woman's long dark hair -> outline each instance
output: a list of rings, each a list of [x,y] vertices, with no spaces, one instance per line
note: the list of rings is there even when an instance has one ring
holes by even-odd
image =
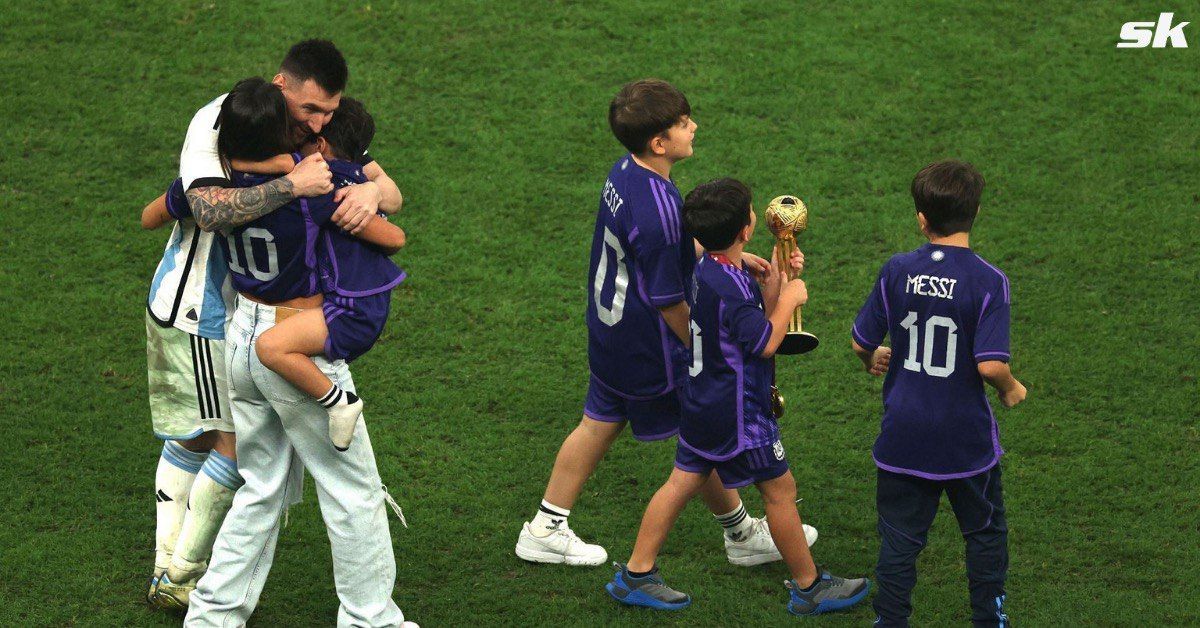
[[[294,148],[290,139],[286,103],[279,88],[259,77],[250,77],[238,82],[223,101],[218,120],[219,129],[217,143],[218,154],[228,170],[229,160],[238,159],[253,161],[262,161],[279,154],[290,153]]]

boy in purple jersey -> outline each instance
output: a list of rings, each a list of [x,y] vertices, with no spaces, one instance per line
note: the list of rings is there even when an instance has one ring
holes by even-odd
[[[774,261],[766,273],[750,273],[744,263],[744,247],[751,239],[756,223],[748,187],[735,179],[721,179],[696,187],[683,205],[683,222],[705,249],[691,284],[692,306],[689,324],[692,355],[682,398],[682,416],[674,470],[647,507],[630,561],[621,566],[606,588],[610,595],[625,604],[671,610],[689,606],[691,597],[665,586],[655,561],[677,516],[715,472],[725,487],[733,489],[754,483],[762,494],[770,532],[791,573],[788,610],[794,614],[811,615],[847,608],[865,598],[870,584],[864,579],[846,580],[816,568],[795,503],[797,490],[784,453],[772,404],[773,356],[785,336],[793,311],[808,300],[805,284],[799,279],[786,280]]]
[[[912,252],[895,255],[885,264],[852,329],[852,347],[872,375],[887,374],[883,387],[884,413],[873,455],[877,468],[878,531],[882,540],[876,572],[879,590],[874,602],[879,626],[907,626],[912,609],[910,599],[916,580],[915,565],[943,492],[947,493],[966,543],[966,561],[974,626],[1005,626],[1008,620],[1004,610],[1007,563],[1007,526],[1001,488],[999,431],[982,382],[986,381],[998,390],[1002,405],[1012,407],[1026,398],[1026,388],[1011,375],[1009,340],[1010,288],[1006,275],[969,249],[969,237],[984,186],[983,177],[968,162],[944,161],[929,165],[917,174],[911,186],[920,228],[930,242]],[[902,368],[889,368],[892,354],[903,356]],[[880,345],[888,334],[892,340],[892,349]]]
[[[561,445],[542,501],[533,519],[523,525],[515,551],[520,558],[535,562],[598,566],[608,558],[603,546],[583,542],[568,526],[568,516],[583,486],[627,422],[637,440],[666,439],[678,433],[679,411],[678,389],[686,370],[689,307],[684,294],[698,256],[697,246],[682,224],[679,209],[683,202],[670,174],[674,164],[691,156],[696,125],[688,101],[678,89],[663,81],[649,79],[625,84],[609,105],[609,124],[615,136],[630,151],[612,166],[601,195],[591,252],[587,325],[591,377],[581,422]],[[714,474],[702,492],[705,503],[724,529],[727,558],[737,565],[754,565],[781,558],[761,520],[749,516],[735,490],[724,489]],[[747,255],[747,263],[761,269],[767,265],[761,258]]]
[[[390,290],[405,280],[406,274],[387,257],[405,245],[405,233],[384,217],[367,240],[334,228],[322,228],[316,247],[321,289],[326,296],[321,310],[312,309],[287,319],[260,336],[255,351],[263,364],[315,398],[330,410],[329,423],[330,437],[336,448],[346,451],[353,437],[355,426],[362,413],[361,398],[349,402],[356,412],[339,412],[339,402],[354,395],[341,391],[309,358],[322,353],[331,360],[352,361],[369,350],[382,333],[390,308]],[[375,122],[360,101],[343,96],[341,104],[319,136],[302,149],[305,154],[319,153],[328,162],[336,189],[366,182],[362,168],[355,160],[365,153],[375,134]],[[260,163],[234,162],[234,168],[262,173],[285,174],[301,159],[299,155],[282,155]]]

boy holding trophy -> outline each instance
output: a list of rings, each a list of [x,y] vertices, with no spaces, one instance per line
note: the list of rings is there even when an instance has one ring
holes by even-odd
[[[587,316],[590,380],[581,421],[560,447],[544,496],[532,520],[523,525],[515,550],[518,557],[532,562],[596,566],[608,560],[604,547],[582,541],[568,526],[568,516],[585,483],[627,422],[638,440],[663,440],[679,432],[679,387],[686,375],[689,311],[684,289],[690,282],[699,251],[680,216],[682,198],[670,175],[674,164],[691,156],[696,126],[686,96],[665,81],[649,79],[626,84],[610,103],[609,123],[614,135],[629,152],[615,162],[602,189],[591,253]],[[710,475],[699,493],[723,529],[727,559],[735,565],[755,565],[781,559],[763,520],[749,517],[736,491],[723,487],[716,475]],[[766,270],[766,260],[747,254],[744,261],[756,270]],[[816,530],[807,526],[808,544],[816,539]],[[798,254],[789,263],[799,265]]]
[[[773,358],[788,334],[795,310],[808,299],[805,284],[799,279],[787,279],[776,255],[765,273],[750,273],[744,261],[744,248],[752,236],[756,222],[747,185],[732,179],[720,179],[695,188],[683,205],[683,224],[705,248],[691,282],[692,307],[689,322],[692,356],[682,400],[682,414],[674,470],[647,507],[630,561],[619,568],[606,590],[621,603],[673,611],[690,605],[690,597],[665,585],[655,560],[676,518],[714,472],[729,490],[754,483],[762,493],[770,533],[791,573],[788,611],[800,615],[813,615],[847,608],[861,601],[870,589],[867,579],[842,579],[818,568],[813,561],[795,502],[797,488],[785,457],[772,400]]]

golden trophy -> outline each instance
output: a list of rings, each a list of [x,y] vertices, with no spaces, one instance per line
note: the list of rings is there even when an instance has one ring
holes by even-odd
[[[783,195],[772,199],[765,212],[768,227],[777,239],[777,262],[789,281],[794,278],[795,273],[790,264],[790,257],[797,247],[796,236],[807,229],[808,211],[806,206],[797,196]],[[797,307],[792,316],[786,335],[776,353],[788,355],[806,353],[816,348],[820,342],[815,335],[802,331],[800,307]]]

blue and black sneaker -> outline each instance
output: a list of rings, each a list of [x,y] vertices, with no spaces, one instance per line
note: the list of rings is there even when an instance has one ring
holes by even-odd
[[[803,589],[793,580],[785,580],[785,585],[790,591],[790,599],[786,609],[794,615],[815,615],[847,609],[863,600],[869,591],[870,583],[866,578],[847,579],[836,576],[822,570],[817,579],[809,589]]]
[[[635,578],[630,575],[626,566],[619,563],[613,563],[618,569],[612,581],[604,587],[613,598],[625,604],[663,610],[678,610],[689,606],[691,602],[690,596],[666,586],[656,567],[647,575]]]

